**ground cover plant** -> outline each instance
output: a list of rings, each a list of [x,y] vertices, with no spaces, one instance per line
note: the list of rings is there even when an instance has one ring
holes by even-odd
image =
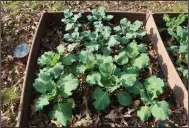
[[[65,126],[71,122],[72,110],[75,106],[75,102],[72,94],[81,86],[85,86],[91,91],[89,97],[93,100],[93,105],[96,110],[105,110],[111,103],[112,97],[115,96],[120,105],[124,107],[130,105],[133,101],[135,99],[142,102],[142,104],[137,112],[138,117],[143,121],[148,120],[151,116],[158,120],[164,120],[168,119],[171,112],[169,105],[165,100],[158,100],[159,97],[164,91],[166,84],[162,79],[154,75],[150,76],[146,79],[142,79],[142,71],[149,66],[150,59],[147,53],[147,48],[145,42],[142,42],[142,38],[146,35],[146,30],[142,29],[143,23],[137,20],[133,24],[126,18],[121,19],[119,25],[115,26],[111,24],[112,15],[106,15],[104,8],[100,7],[100,8],[92,10],[92,13],[87,16],[88,21],[82,21],[78,18],[82,17],[82,13],[74,14],[68,9],[64,11],[64,17],[62,21],[65,27],[66,34],[64,34],[64,40],[69,43],[60,44],[55,51],[47,51],[38,58],[38,64],[40,69],[34,84],[33,85],[36,90],[41,94],[35,105],[35,110],[38,111],[43,109],[47,106],[53,106],[49,112],[50,118],[56,120],[60,125]]]
[[[187,14],[181,14],[177,17],[173,17],[171,18],[168,14],[164,14],[163,19],[166,23],[167,31],[171,37],[171,39],[168,44],[167,49],[170,55],[174,57],[174,59],[172,59],[176,67],[176,68],[185,84],[187,85],[188,82],[184,82],[187,81],[188,79],[188,27],[183,23],[187,20],[188,16]]]

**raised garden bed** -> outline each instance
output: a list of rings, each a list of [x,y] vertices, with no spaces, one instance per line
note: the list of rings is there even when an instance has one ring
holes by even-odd
[[[186,109],[185,109],[188,114],[188,92],[186,88],[187,85],[185,86],[182,81],[177,72],[174,65],[171,60],[165,47],[163,40],[169,39],[169,37],[170,37],[166,31],[165,31],[160,35],[158,29],[159,28],[165,28],[166,26],[165,22],[163,19],[163,17],[164,13],[155,13],[150,17],[154,22],[156,24],[152,25],[155,26],[154,31],[151,30],[150,35],[154,38],[155,46],[157,46],[158,53],[162,53],[160,54],[159,55],[159,61],[163,69],[163,71],[165,75],[168,79],[168,82],[170,86],[173,90],[177,98],[180,102]],[[179,15],[181,13],[165,13],[171,15],[171,17],[175,17]],[[185,23],[186,25],[186,22]]]
[[[93,71],[97,71],[93,74],[87,71],[79,76],[71,70],[72,75],[68,74],[67,76],[72,77],[68,81],[73,82],[72,85],[78,86],[77,89],[74,87],[72,96],[69,91],[69,95],[72,99],[67,100],[65,93],[68,95],[68,91],[63,94],[65,104],[62,104],[62,98],[58,99],[59,106],[69,105],[74,106],[72,110],[72,118],[70,122],[64,121],[52,121],[46,114],[51,111],[53,103],[46,107],[41,111],[34,112],[34,106],[39,110],[43,108],[43,106],[36,106],[36,101],[41,94],[39,92],[44,93],[37,85],[36,81],[42,74],[37,75],[39,72],[48,74],[47,69],[41,71],[45,66],[46,61],[44,62],[38,58],[46,52],[53,51],[63,57],[64,73],[68,72],[69,67],[74,62],[79,64],[80,57],[71,57],[73,61],[65,57],[68,55],[67,47],[65,51],[63,47],[65,43],[71,43],[65,40],[64,34],[69,33],[65,31],[65,25],[60,21],[64,17],[63,12],[45,12],[40,21],[32,46],[26,71],[26,75],[23,89],[17,126],[22,127],[29,126],[46,127],[59,126],[58,124],[73,126],[114,126],[118,127],[131,126],[154,126],[156,122],[153,117],[157,118],[162,118],[162,120],[169,119],[180,126],[187,125],[187,114],[182,110],[178,114],[177,109],[181,109],[178,106],[183,99],[180,98],[179,103],[177,103],[171,90],[168,85],[164,87],[169,80],[163,73],[159,63],[158,62],[158,57],[154,51],[154,48],[158,53],[157,46],[152,46],[154,40],[152,39],[153,35],[151,29],[154,29],[155,25],[152,18],[148,20],[148,16],[144,13],[113,12],[107,12],[108,15],[112,15],[114,16],[110,23],[105,24],[114,27],[118,26],[121,19],[126,18],[133,23],[140,24],[143,22],[144,26],[139,25],[136,29],[140,29],[142,33],[145,27],[150,37],[143,35],[139,35],[143,38],[137,38],[136,41],[146,45],[140,45],[141,51],[134,51],[138,52],[133,55],[133,48],[130,52],[133,56],[131,56],[126,59],[121,57],[119,50],[126,47],[129,47],[127,43],[131,43],[127,39],[123,39],[119,42],[114,40],[108,41],[108,45],[115,48],[111,50],[114,52],[109,55],[115,58],[113,63],[111,59],[104,58],[97,62],[97,69],[93,69]],[[108,89],[104,87],[107,75],[112,75],[110,70],[110,74],[105,72],[116,66],[123,70],[123,65],[131,61],[134,56],[136,54],[138,58],[142,55],[144,59],[138,62],[136,61],[134,66],[140,69],[138,75],[133,78],[133,74],[138,74],[137,71],[131,73],[129,80],[135,79],[129,82],[124,75],[125,72],[117,71],[121,74],[114,77],[108,81],[116,82],[117,78],[121,79],[121,85],[110,93],[113,88]],[[151,93],[152,97],[148,96],[148,98],[155,99],[152,104],[144,99],[140,98],[141,90],[148,91],[144,88],[150,84],[150,81],[158,81],[161,86],[159,92],[154,91],[155,96]],[[160,103],[160,104],[164,104],[165,109],[162,111],[166,112],[162,115],[158,113],[153,113],[162,107],[153,110],[149,110],[148,106],[153,107]],[[127,86],[136,84],[136,79],[138,83],[142,83],[146,86],[142,86],[137,90],[136,87],[134,91]],[[63,86],[70,85],[63,82],[67,80],[64,75],[63,77],[63,81],[56,83],[59,84],[63,83],[65,85]],[[82,47],[78,49],[73,50],[73,55],[81,51]],[[107,99],[102,102],[97,100],[104,98],[105,94]],[[90,12],[86,12],[81,15],[85,16],[90,14]],[[87,24],[88,28],[94,29],[91,24]],[[148,105],[141,110],[141,107],[145,105],[145,101]],[[85,18],[81,18],[80,22],[88,20]],[[128,89],[125,93],[124,91],[124,87]],[[182,116],[184,117],[180,120],[177,118]],[[91,46],[89,49],[93,51],[96,47],[91,49]],[[129,72],[128,66],[125,71]],[[87,69],[91,69],[89,65],[88,64]],[[102,76],[102,81],[100,80],[99,76]],[[172,83],[168,83],[172,88]],[[55,114],[55,119],[57,119],[57,114]],[[141,120],[148,119],[147,121],[141,121]],[[79,86],[75,84],[79,82]],[[70,111],[71,107],[66,111]],[[83,56],[80,61],[83,61]],[[108,62],[104,63],[107,59]],[[132,44],[136,46],[136,43]],[[95,58],[89,61],[95,60]],[[179,93],[177,90],[175,93]],[[61,77],[59,74],[58,78]],[[171,111],[173,114],[170,115]],[[124,21],[128,23],[125,19]],[[102,25],[99,29],[103,27]],[[108,38],[113,38],[112,36]],[[60,70],[62,70],[60,65]],[[109,68],[105,70],[108,66]],[[162,53],[157,54],[161,55]]]

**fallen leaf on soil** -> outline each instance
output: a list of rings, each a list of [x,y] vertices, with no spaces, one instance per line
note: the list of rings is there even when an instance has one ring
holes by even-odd
[[[91,116],[90,118],[91,112],[89,110],[88,105],[88,101],[86,96],[81,97],[83,98],[83,103],[81,104],[85,106],[85,107],[84,111],[80,112],[80,114],[78,115],[76,115],[78,119],[77,120],[77,121],[73,123],[73,127],[83,126],[87,126],[92,123]]]
[[[114,110],[111,110],[109,114],[104,117],[108,119],[109,119],[114,122],[114,123],[105,123],[108,124],[112,127],[116,127],[114,126],[119,127],[125,126],[124,127],[126,126],[127,128],[128,124],[126,120],[126,118],[131,117],[131,113],[136,110],[134,109],[130,109],[128,108],[126,112],[124,114],[122,113],[123,107],[117,107],[119,108],[114,108]],[[121,119],[121,123],[117,124],[116,122],[115,124],[116,120],[119,119]]]
[[[91,111],[90,113],[88,106],[88,101],[86,96],[83,96],[83,103],[81,104],[85,105],[86,109],[84,110],[83,115],[91,115]]]
[[[57,127],[61,127],[63,126],[59,124],[58,121],[52,120],[51,119],[51,123],[54,123]]]
[[[86,116],[86,118],[82,118],[81,120],[77,121],[73,124],[74,127],[85,126],[85,127],[91,124],[92,122],[91,118],[88,117],[90,116]]]
[[[107,115],[104,117],[107,118],[115,122],[115,120],[119,118],[117,115],[117,114],[114,110],[110,110],[112,111]]]

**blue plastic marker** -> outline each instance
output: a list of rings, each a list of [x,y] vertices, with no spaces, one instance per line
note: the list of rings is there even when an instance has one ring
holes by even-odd
[[[24,43],[23,44],[17,45],[14,50],[13,55],[17,58],[23,58],[27,56],[29,52],[30,48],[28,44]]]

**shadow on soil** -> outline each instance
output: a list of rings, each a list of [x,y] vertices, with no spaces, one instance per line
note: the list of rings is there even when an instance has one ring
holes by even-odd
[[[175,84],[174,89],[173,87],[173,91],[177,99],[183,107],[184,103],[185,105],[184,101],[185,97],[183,88],[182,88]],[[157,33],[153,31],[155,30],[152,28],[150,30],[150,35],[149,33],[152,43],[153,41],[153,45],[156,50],[157,53],[158,50],[158,45],[157,45],[159,40],[157,36]],[[163,64],[163,59],[162,55],[158,54],[158,58],[159,62],[161,65],[161,67],[163,71],[165,77],[167,78],[167,75],[172,73],[170,72],[168,72],[168,68],[166,64],[164,62]],[[185,111],[187,111],[185,107],[184,110]]]

